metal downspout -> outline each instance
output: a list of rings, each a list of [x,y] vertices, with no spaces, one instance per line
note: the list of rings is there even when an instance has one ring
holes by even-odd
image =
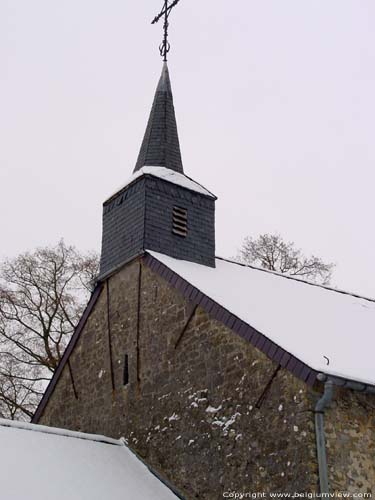
[[[319,471],[320,493],[329,493],[328,472],[327,464],[326,445],[324,426],[324,412],[327,406],[331,403],[333,396],[333,382],[329,380],[325,382],[323,396],[318,401],[315,407],[314,414],[315,412],[315,427],[317,451],[318,463]]]

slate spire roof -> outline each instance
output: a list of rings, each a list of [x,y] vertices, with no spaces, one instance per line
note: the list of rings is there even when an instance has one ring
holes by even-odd
[[[183,174],[183,168],[180,149],[171,85],[167,63],[164,63],[161,76],[156,91],[147,127],[134,171],[135,172],[145,166],[149,166],[164,167]]]

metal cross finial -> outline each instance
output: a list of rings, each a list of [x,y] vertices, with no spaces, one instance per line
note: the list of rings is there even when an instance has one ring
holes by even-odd
[[[152,22],[152,24],[157,23],[164,15],[164,37],[162,42],[159,48],[160,54],[163,58],[163,62],[167,62],[167,55],[170,50],[170,44],[168,40],[168,32],[169,24],[168,19],[172,9],[177,5],[180,0],[174,0],[169,6],[169,0],[164,0],[164,6],[162,11],[156,16]]]

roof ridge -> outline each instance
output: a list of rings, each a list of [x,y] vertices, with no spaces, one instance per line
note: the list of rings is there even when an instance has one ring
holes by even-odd
[[[7,427],[16,429],[36,432],[71,438],[73,438],[102,443],[120,446],[122,446],[125,444],[120,440],[116,440],[105,436],[85,433],[41,425],[18,421],[9,420],[0,418],[0,427]]]
[[[312,282],[302,278],[298,278],[297,276],[290,275],[267,269],[244,263],[227,258],[218,256],[215,256],[216,259],[228,262],[234,264],[271,274],[284,278],[300,282],[309,285],[321,288],[327,290],[361,299],[374,303],[375,303],[375,298],[367,297],[356,293],[326,285],[321,284]]]

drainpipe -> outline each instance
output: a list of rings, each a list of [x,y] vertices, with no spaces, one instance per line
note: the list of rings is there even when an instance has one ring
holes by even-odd
[[[333,395],[333,383],[330,379],[325,382],[323,396],[319,399],[315,407],[315,427],[317,451],[319,471],[320,493],[329,493],[328,474],[325,436],[324,427],[324,412],[328,405],[331,403]]]

